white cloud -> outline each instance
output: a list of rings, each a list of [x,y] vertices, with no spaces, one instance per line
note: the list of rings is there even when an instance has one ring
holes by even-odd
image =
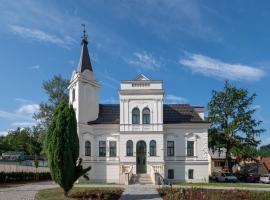
[[[174,104],[178,104],[187,103],[187,99],[183,97],[172,95],[166,95],[165,98],[165,102],[167,103]]]
[[[33,114],[38,111],[40,105],[32,103],[31,105],[29,102],[29,100],[22,99],[20,98],[16,98],[17,101],[24,103],[23,105],[18,108],[18,109],[12,112],[0,110],[0,118],[2,118],[10,122],[10,126],[15,127],[19,126],[22,127],[26,127],[35,125],[37,123],[33,118]]]
[[[0,136],[6,136],[8,133],[8,131],[0,131]]]
[[[25,104],[32,103],[32,101],[27,99],[21,98],[19,98],[19,97],[14,99],[17,101]]]
[[[161,65],[160,62],[155,59],[152,54],[149,54],[145,52],[140,53],[136,52],[133,53],[134,58],[128,61],[129,64],[142,68],[146,69],[155,70],[159,69]]]
[[[45,42],[49,43],[56,44],[62,47],[69,48],[75,41],[74,39],[69,36],[65,36],[61,37],[54,35],[48,33],[38,29],[30,28],[22,26],[16,25],[10,25],[10,28],[13,33],[25,38],[33,39],[38,41]]]
[[[179,63],[186,67],[187,67],[196,73],[200,73],[206,76],[222,79],[236,80],[240,80],[255,81],[260,79],[265,75],[264,71],[258,68],[251,66],[240,64],[232,64],[223,62],[217,59],[211,58],[200,54],[196,54],[186,53],[186,57],[183,58],[179,60]]]
[[[17,111],[18,113],[23,114],[33,114],[38,111],[39,107],[39,105],[37,104],[26,104],[28,105],[24,105],[20,107]]]
[[[11,124],[12,126],[17,127],[28,127],[36,125],[36,122],[15,122]]]
[[[40,69],[40,65],[36,65],[29,67],[29,69],[37,70]]]

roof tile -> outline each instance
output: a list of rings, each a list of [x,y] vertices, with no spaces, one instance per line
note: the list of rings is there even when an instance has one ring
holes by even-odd
[[[163,118],[164,124],[168,124],[187,123],[196,123],[205,122],[194,109],[191,105],[187,104],[164,104],[163,107],[163,112],[164,116]],[[120,108],[119,104],[100,104],[99,107],[99,115],[97,119],[93,121],[88,122],[88,124],[119,124],[120,122]]]

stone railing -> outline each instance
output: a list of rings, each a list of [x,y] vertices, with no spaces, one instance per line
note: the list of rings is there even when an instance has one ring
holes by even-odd
[[[158,165],[151,165],[150,172],[151,179],[154,184],[158,184],[159,181],[157,179],[158,176],[164,177],[164,164],[160,164]]]
[[[120,131],[125,131],[123,132],[130,131],[140,132],[155,131],[163,131],[163,124],[120,124]]]
[[[123,182],[121,183],[127,185],[129,184],[133,174],[133,165],[123,165],[121,166],[121,170],[120,174],[121,173],[123,178],[121,182]]]

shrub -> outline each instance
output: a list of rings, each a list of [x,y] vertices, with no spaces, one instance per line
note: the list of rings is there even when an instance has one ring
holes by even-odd
[[[37,173],[33,172],[0,172],[0,183],[21,182],[19,181],[36,181],[47,180],[51,180],[51,176],[49,172],[41,172]]]

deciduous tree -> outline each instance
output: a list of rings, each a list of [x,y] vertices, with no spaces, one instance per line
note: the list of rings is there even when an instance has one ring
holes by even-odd
[[[52,117],[53,114],[57,105],[62,101],[68,102],[68,90],[69,80],[65,79],[59,75],[55,75],[51,80],[45,81],[43,83],[43,88],[45,92],[48,96],[48,98],[47,102],[44,102],[40,103],[39,107],[39,111],[34,115],[34,119],[38,120],[40,128],[44,129],[46,133],[46,131],[48,126],[51,121]]]
[[[227,149],[226,158],[228,165],[230,171],[232,171],[232,154],[237,157],[241,155],[245,159],[253,156],[252,151],[247,151],[257,147],[260,142],[261,141],[256,138],[265,130],[260,128],[261,121],[256,120],[254,116],[256,109],[252,106],[255,98],[257,94],[251,94],[245,89],[241,88],[237,88],[226,81],[224,87],[222,91],[212,91],[212,97],[208,105],[208,118],[211,124],[209,131],[209,147],[215,150],[223,147]]]

